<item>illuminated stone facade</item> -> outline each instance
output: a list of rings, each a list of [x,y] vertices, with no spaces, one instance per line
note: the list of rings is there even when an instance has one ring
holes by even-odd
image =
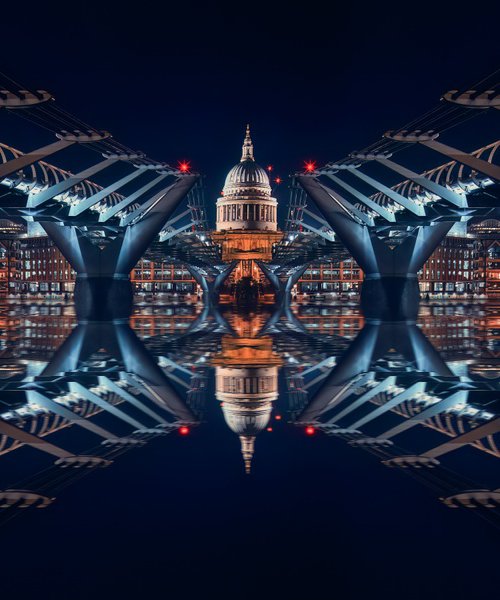
[[[229,262],[235,260],[239,261],[232,275],[233,282],[243,277],[250,277],[255,280],[260,280],[262,275],[254,260],[271,261],[273,244],[281,239],[282,235],[277,226],[277,200],[271,196],[272,192],[267,172],[255,162],[254,153],[249,127],[247,126],[240,162],[231,169],[227,175],[221,197],[217,201],[216,231],[212,233],[214,241],[222,246],[222,261]]]

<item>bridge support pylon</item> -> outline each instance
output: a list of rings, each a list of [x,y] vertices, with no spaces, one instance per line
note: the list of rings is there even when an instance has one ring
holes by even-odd
[[[42,227],[77,273],[75,287],[75,304],[79,322],[117,320],[127,320],[131,314],[133,301],[133,292],[130,276],[131,271],[157,236],[174,210],[191,189],[197,180],[197,175],[188,175],[180,178],[162,194],[158,194],[158,201],[129,225],[119,229],[115,237],[111,237],[92,239],[77,226],[65,225],[50,221],[41,222]]]
[[[287,272],[288,273],[278,275],[269,268],[269,266],[261,261],[255,261],[275,290],[276,300],[276,304],[289,303],[291,296],[291,292],[294,286],[307,269],[309,264],[302,265],[295,267]]]
[[[237,261],[233,261],[226,266],[215,276],[193,265],[185,264],[186,268],[201,288],[203,293],[203,299],[206,305],[211,306],[217,304],[221,287],[237,265]]]
[[[308,268],[309,264],[299,266],[288,272],[284,275],[277,275],[266,264],[261,261],[256,261],[259,267],[272,285],[275,291],[275,310],[260,333],[265,333],[279,321],[283,316],[298,329],[303,331],[304,327],[300,322],[293,314],[291,308],[291,293],[293,288],[300,278]]]
[[[297,176],[298,182],[314,201],[339,238],[365,273],[365,277],[361,292],[361,306],[366,318],[387,321],[414,320],[417,315],[420,296],[417,273],[452,227],[454,222],[440,221],[427,225],[417,225],[412,233],[405,236],[403,240],[394,239],[394,244],[384,242],[377,236],[376,231],[356,220],[346,212],[345,208],[315,178],[306,176]]]

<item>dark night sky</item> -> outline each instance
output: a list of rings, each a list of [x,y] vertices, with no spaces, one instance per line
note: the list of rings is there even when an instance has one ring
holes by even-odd
[[[68,3],[64,9],[30,8],[22,18],[17,8],[1,8],[6,26],[2,27],[4,55],[3,70],[29,87],[51,90],[61,106],[95,126],[111,131],[116,139],[151,156],[174,164],[180,158],[191,159],[193,167],[206,175],[209,193],[217,195],[227,171],[238,159],[245,123],[251,122],[258,163],[274,163],[282,177],[300,168],[304,159],[315,158],[322,164],[375,141],[387,128],[396,127],[434,106],[444,90],[467,87],[500,67],[498,47],[498,11],[492,2],[481,2],[481,10],[458,11],[456,3],[403,3],[393,6],[375,2],[369,5],[332,3],[325,13],[318,3],[287,4],[287,8],[271,7],[271,3],[243,2],[228,5],[186,2],[175,4],[142,2],[133,8],[102,2],[95,6],[82,2]],[[3,131],[19,146],[24,146],[8,128]]]
[[[286,8],[272,7],[271,2],[197,3],[137,2],[133,7],[102,1],[97,6],[74,0],[55,10],[46,2],[35,8],[15,2],[1,8],[3,61],[0,69],[29,87],[50,90],[62,107],[98,128],[110,130],[118,141],[172,164],[183,157],[207,177],[208,190],[214,200],[230,167],[238,160],[246,122],[251,123],[258,163],[273,163],[283,177],[301,167],[304,159],[315,158],[320,164],[372,143],[390,128],[397,127],[433,107],[446,90],[467,88],[499,67],[498,37],[499,9],[488,0],[459,9],[458,2],[401,2],[396,5],[330,2],[326,13],[319,2],[286,3]],[[253,487],[233,477],[241,471],[238,443],[218,414],[219,424],[202,430],[182,455],[169,437],[167,453],[158,444],[144,449],[144,454],[126,455],[121,467],[96,479],[98,485],[73,487],[43,523],[30,513],[23,529],[3,530],[5,554],[2,598],[151,598],[160,596],[201,597],[214,588],[225,598],[285,597],[283,587],[288,584],[301,597],[315,597],[322,587],[333,598],[377,597],[414,599],[481,598],[492,594],[495,584],[495,537],[469,514],[463,524],[409,479],[397,480],[391,471],[366,462],[350,449],[319,435],[316,446],[297,434],[261,440]],[[0,115],[0,140],[27,150],[47,141],[45,131],[31,139],[21,120]],[[254,547],[250,570],[242,559]],[[65,166],[63,154],[52,162]]]

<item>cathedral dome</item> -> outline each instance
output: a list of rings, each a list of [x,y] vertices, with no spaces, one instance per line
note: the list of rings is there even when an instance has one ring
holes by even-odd
[[[226,189],[232,188],[261,186],[269,189],[269,195],[271,191],[268,175],[265,170],[252,160],[246,160],[234,166],[229,172],[226,178],[224,188],[224,192],[226,195]]]
[[[260,196],[264,195],[271,196],[271,188],[268,175],[265,170],[255,162],[253,151],[253,144],[251,139],[249,126],[247,124],[246,134],[242,149],[242,156],[240,162],[231,169],[226,178],[223,193],[224,196],[232,196],[240,194],[251,195],[253,193]]]
[[[267,172],[255,162],[253,144],[250,134],[249,126],[247,125],[240,162],[231,169],[227,175],[221,197],[217,201],[217,212],[216,227],[217,231],[241,230],[254,231],[277,231],[277,200],[271,196],[272,190]]]

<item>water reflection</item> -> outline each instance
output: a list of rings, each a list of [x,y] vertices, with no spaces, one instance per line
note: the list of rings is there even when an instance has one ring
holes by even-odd
[[[129,324],[102,323],[76,324],[71,306],[4,306],[0,310],[0,457],[16,454],[18,470],[0,480],[0,503],[4,519],[20,513],[17,508],[48,507],[65,487],[101,467],[119,468],[119,456],[166,434],[186,435],[195,427],[212,427],[206,410],[217,402],[226,425],[239,439],[245,473],[258,470],[259,436],[274,435],[274,419],[282,421],[281,436],[298,428],[306,435],[332,436],[332,453],[336,444],[348,443],[354,451],[365,450],[388,466],[413,476],[449,507],[469,507],[498,526],[500,499],[496,466],[499,453],[499,322],[495,307],[467,308],[422,307],[418,323],[365,322],[357,307],[296,305],[286,312],[226,313],[196,305],[138,307]],[[38,470],[39,461],[31,461],[33,449],[43,452],[47,462]],[[465,461],[452,459],[463,452]]]
[[[0,455],[10,453],[24,446],[31,447],[56,458],[55,463],[40,473],[32,474],[0,492],[0,506],[5,508],[47,507],[62,488],[80,477],[82,473],[61,473],[62,468],[72,471],[109,466],[123,452],[146,443],[153,438],[177,430],[182,433],[198,423],[198,418],[175,388],[161,364],[146,348],[128,324],[107,322],[78,324],[75,328],[62,307],[58,316],[38,314],[16,320],[14,309],[4,323],[4,333],[19,336],[23,343],[7,344],[2,360],[4,365],[0,396]],[[87,447],[88,441],[77,434],[71,439],[79,449],[69,449],[56,442],[57,432],[72,426],[83,429],[100,439],[100,444]],[[175,314],[174,323],[163,314],[154,331],[168,331],[182,323]],[[155,314],[145,315],[150,333]],[[64,342],[59,342],[65,327],[68,334]],[[47,350],[59,345],[58,349],[47,356]],[[139,315],[135,321],[145,325]],[[97,421],[104,416],[104,425]]]
[[[228,427],[239,436],[246,474],[250,474],[256,436],[268,427],[273,409],[273,403],[278,397],[278,376],[279,368],[282,364],[282,358],[273,348],[273,338],[269,335],[260,335],[264,325],[262,315],[235,315],[231,318],[232,334],[223,334],[219,349],[211,359],[210,363],[215,369],[215,392]]]

